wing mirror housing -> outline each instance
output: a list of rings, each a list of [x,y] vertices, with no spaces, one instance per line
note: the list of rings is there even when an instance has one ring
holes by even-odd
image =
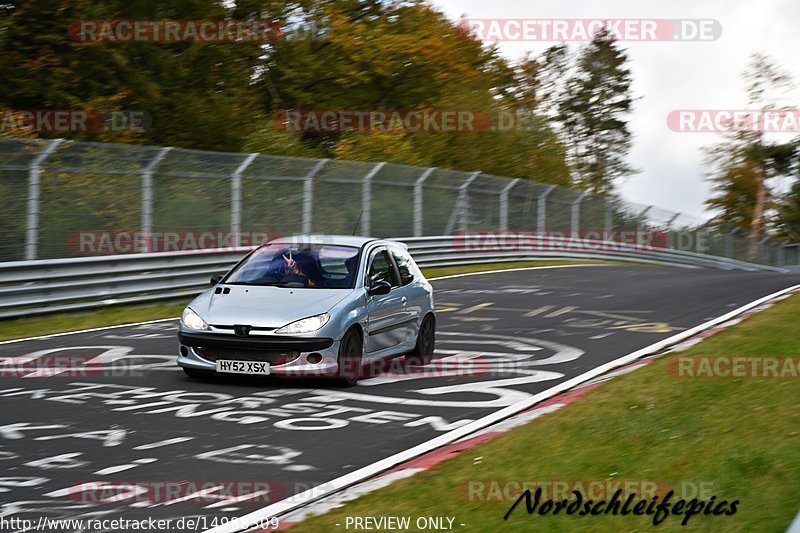
[[[215,274],[217,275],[213,275],[210,279],[210,285],[213,286],[217,285],[221,280],[224,276],[224,274]]]
[[[367,292],[369,296],[383,295],[388,294],[391,290],[391,285],[386,281],[381,280],[373,283],[369,288]]]

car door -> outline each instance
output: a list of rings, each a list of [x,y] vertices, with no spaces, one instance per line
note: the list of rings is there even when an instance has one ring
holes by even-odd
[[[428,294],[419,284],[419,278],[414,272],[418,273],[408,252],[397,247],[390,247],[390,252],[397,268],[401,286],[399,290],[403,291],[404,305],[405,326],[406,332],[404,342],[406,349],[412,349],[416,343],[422,312],[428,308],[427,303]]]
[[[389,294],[368,296],[366,305],[368,318],[366,341],[366,350],[368,355],[379,354],[392,348],[403,342],[406,333],[407,321],[405,314],[406,298],[401,287],[396,269],[388,251],[385,247],[381,247],[371,253],[366,271],[365,288],[369,288],[375,281],[387,281],[392,288]]]

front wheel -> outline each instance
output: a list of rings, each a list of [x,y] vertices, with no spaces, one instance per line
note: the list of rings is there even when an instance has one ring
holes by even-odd
[[[433,315],[429,314],[424,318],[420,327],[416,344],[414,350],[406,355],[406,362],[411,365],[416,366],[424,366],[431,362],[435,346],[435,321]]]
[[[355,385],[360,377],[361,373],[362,354],[363,346],[361,336],[357,329],[351,328],[341,340],[337,362],[338,366],[336,376],[339,385],[345,387],[351,387]]]

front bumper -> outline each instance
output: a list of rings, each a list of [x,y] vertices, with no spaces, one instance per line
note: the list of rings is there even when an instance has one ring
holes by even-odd
[[[259,350],[280,350],[284,349],[302,352],[317,352],[332,347],[335,339],[322,337],[317,338],[270,335],[241,337],[230,334],[204,333],[192,333],[180,331],[177,336],[180,344],[193,347],[200,346],[210,348],[235,348]]]
[[[280,353],[298,354],[296,358],[286,363],[270,364],[270,374],[285,377],[303,378],[328,377],[334,376],[338,368],[337,358],[339,349],[339,341],[326,337],[298,337],[271,335],[254,335],[246,337],[240,337],[233,334],[211,333],[178,332],[179,356],[176,362],[182,367],[196,370],[216,372],[216,359],[271,361],[273,357]],[[322,360],[315,364],[309,362],[307,358],[312,354],[319,354]]]

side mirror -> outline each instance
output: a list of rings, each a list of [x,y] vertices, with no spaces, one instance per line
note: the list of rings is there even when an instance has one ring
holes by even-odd
[[[383,295],[388,294],[391,290],[391,285],[386,281],[380,280],[382,281],[377,281],[371,285],[367,292],[369,296]]]
[[[224,276],[224,274],[215,274],[217,275],[213,275],[210,279],[210,285],[213,286],[217,285],[221,280]]]

